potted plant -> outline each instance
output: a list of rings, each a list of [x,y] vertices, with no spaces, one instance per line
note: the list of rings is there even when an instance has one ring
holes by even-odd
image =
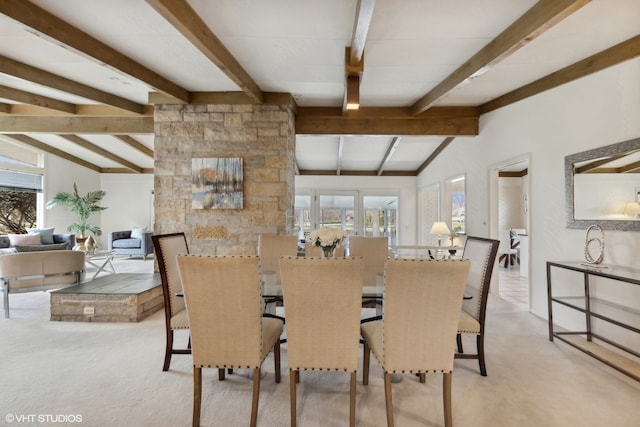
[[[46,203],[46,208],[50,209],[57,206],[67,206],[77,217],[77,222],[70,225],[67,230],[76,234],[80,242],[88,236],[84,234],[88,231],[97,236],[102,234],[100,227],[87,222],[88,218],[94,213],[108,209],[98,205],[107,192],[101,190],[88,192],[85,196],[79,195],[76,183],[74,181],[72,193],[66,192],[57,193],[54,198],[50,200]]]

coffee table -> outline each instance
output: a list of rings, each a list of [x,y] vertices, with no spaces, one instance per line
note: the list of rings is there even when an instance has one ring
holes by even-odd
[[[96,277],[100,272],[104,271],[111,274],[116,274],[115,268],[112,263],[113,255],[111,251],[107,250],[96,250],[92,252],[87,252],[85,256],[85,264],[88,268],[89,265],[97,268],[97,271],[93,274],[92,279],[96,278]]]

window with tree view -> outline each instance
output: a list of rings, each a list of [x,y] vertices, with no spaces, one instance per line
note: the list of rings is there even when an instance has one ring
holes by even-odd
[[[0,145],[0,234],[19,234],[26,233],[26,229],[36,226],[38,193],[42,193],[42,176],[39,166],[41,154],[4,141]]]

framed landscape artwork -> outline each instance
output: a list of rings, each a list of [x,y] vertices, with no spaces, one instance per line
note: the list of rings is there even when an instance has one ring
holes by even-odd
[[[222,157],[218,158],[192,158],[192,174],[191,191],[192,209],[243,209],[243,159],[239,157]]]

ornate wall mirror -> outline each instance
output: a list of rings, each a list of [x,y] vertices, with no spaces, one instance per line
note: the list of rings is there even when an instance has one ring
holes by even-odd
[[[567,228],[578,229],[586,229],[592,225],[598,225],[603,229],[628,231],[633,230],[640,230],[640,138],[626,141],[570,155],[565,157],[565,191],[567,218]]]

